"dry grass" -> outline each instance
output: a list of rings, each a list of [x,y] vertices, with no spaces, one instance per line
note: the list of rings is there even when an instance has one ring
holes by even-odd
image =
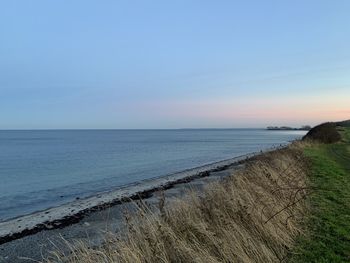
[[[306,162],[302,156],[300,143],[296,143],[285,149],[265,154],[248,164],[244,170],[220,182],[209,185],[201,196],[193,192],[169,205],[164,206],[164,199],[160,197],[159,213],[155,213],[143,202],[136,216],[126,213],[125,217],[127,228],[123,236],[114,234],[107,235],[105,245],[99,248],[90,248],[85,244],[75,244],[69,256],[62,255],[58,252],[54,253],[46,262],[92,263],[105,262],[249,262],[278,262],[283,261],[292,247],[296,238],[302,231],[300,224],[305,212],[305,198],[308,192],[306,185]]]

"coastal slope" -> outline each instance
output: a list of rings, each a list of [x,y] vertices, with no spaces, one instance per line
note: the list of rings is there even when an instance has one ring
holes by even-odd
[[[330,129],[322,129],[323,133],[331,131],[331,134],[320,134],[325,141],[308,137],[285,148],[262,155],[246,165],[245,169],[217,183],[208,185],[201,195],[193,192],[165,206],[165,199],[160,198],[157,213],[146,204],[141,202],[137,213],[125,213],[126,231],[122,236],[107,234],[104,246],[94,247],[81,243],[75,246],[73,254],[63,254],[56,251],[46,262],[185,262],[279,262],[283,261],[298,262],[350,262],[350,209],[349,205],[350,179],[350,128],[332,124]],[[341,138],[335,142],[328,142],[329,137],[339,133]]]
[[[302,142],[292,144],[287,148],[274,151],[260,155],[248,162],[243,170],[238,171],[219,182],[207,185],[200,193],[193,191],[171,202],[160,196],[157,207],[150,207],[147,202],[139,201],[137,211],[125,211],[125,230],[118,234],[112,233],[106,233],[104,245],[97,247],[92,246],[87,243],[71,244],[73,253],[65,253],[57,250],[51,257],[47,258],[46,262],[152,262],[280,262],[288,256],[294,245],[296,239],[302,232],[301,222],[305,213],[305,199],[307,195],[306,183],[307,173],[307,163],[302,154]]]

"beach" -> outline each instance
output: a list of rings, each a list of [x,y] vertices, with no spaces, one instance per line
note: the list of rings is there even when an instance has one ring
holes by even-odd
[[[70,203],[78,198],[82,200],[89,197],[123,188],[142,182],[146,180],[176,173],[249,153],[267,149],[301,137],[300,131],[269,131],[261,129],[202,129],[198,130],[72,130],[0,131],[0,141],[1,145],[0,158],[0,176],[1,180],[0,189],[0,223],[10,219]]]
[[[29,258],[35,260],[40,260],[51,251],[60,247],[63,251],[68,249],[65,241],[83,240],[93,245],[97,246],[102,244],[106,232],[117,232],[123,227],[123,211],[135,208],[135,200],[142,199],[153,205],[157,205],[159,193],[164,193],[167,201],[180,196],[190,189],[199,190],[209,183],[220,180],[224,177],[232,174],[243,167],[245,162],[260,154],[259,152],[249,154],[187,170],[178,173],[139,182],[116,190],[103,193],[87,198],[79,199],[64,205],[37,212],[0,223],[0,258],[0,262],[28,262]]]
[[[29,259],[40,260],[54,250],[68,251],[67,244],[76,240],[85,241],[93,246],[103,245],[106,232],[122,232],[125,210],[135,210],[135,201],[142,199],[154,206],[158,203],[159,195],[164,192],[167,202],[176,197],[181,197],[190,189],[200,190],[209,183],[217,181],[243,167],[245,162],[264,152],[268,152],[287,145],[290,141],[300,138],[300,132],[272,132],[259,129],[237,130],[184,130],[162,131],[135,131],[126,133],[122,131],[42,131],[18,132],[14,134],[2,133],[2,137],[12,151],[12,155],[7,156],[2,152],[4,159],[11,160],[8,164],[8,172],[17,171],[24,181],[18,180],[9,181],[13,190],[18,192],[26,182],[39,191],[29,193],[27,185],[22,188],[29,195],[24,199],[17,194],[12,194],[13,203],[7,200],[6,191],[11,194],[9,189],[4,188],[5,194],[0,207],[3,220],[0,220],[0,262],[30,262]],[[21,153],[23,141],[32,145],[34,150],[25,153]],[[76,177],[86,183],[77,185],[70,179]],[[110,179],[104,169],[106,167],[116,175]],[[39,179],[47,181],[42,186],[32,183]],[[92,173],[96,181],[88,182],[88,175]],[[46,167],[41,165],[33,166],[32,159],[37,163],[46,163]],[[25,171],[30,172],[31,182],[26,176]],[[29,213],[18,209],[22,207],[28,209]],[[14,158],[19,156],[18,162],[13,162]],[[56,182],[63,186],[56,188]],[[4,177],[5,181],[12,178]],[[79,174],[74,173],[78,168]],[[49,185],[54,186],[51,191]],[[135,169],[135,173],[129,172]],[[106,149],[107,141],[109,145]],[[21,166],[16,165],[20,162]]]

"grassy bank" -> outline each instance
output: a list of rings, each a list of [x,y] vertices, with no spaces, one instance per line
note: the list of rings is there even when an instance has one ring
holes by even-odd
[[[309,205],[310,209],[306,227],[307,231],[305,236],[299,240],[298,247],[294,250],[297,254],[293,256],[293,261],[298,262],[350,262],[350,128],[340,128],[342,137],[342,141],[334,144],[316,144],[305,148],[305,155],[310,158],[312,162],[310,178],[310,186],[314,189],[309,198]]]
[[[284,149],[264,154],[246,164],[246,168],[221,182],[209,185],[201,194],[192,192],[170,204],[164,198],[160,198],[158,207],[149,207],[146,202],[139,202],[137,214],[125,213],[125,232],[117,234],[108,233],[103,247],[93,248],[86,244],[71,245],[71,252],[68,256],[57,252],[44,262],[92,263],[102,262],[270,262],[350,262],[350,128],[337,127],[341,135],[341,141],[332,140],[339,137],[336,131],[325,135],[317,131],[312,135],[316,141],[297,142]],[[323,133],[337,126],[327,124],[327,129],[322,128]],[[326,140],[329,144],[323,144],[318,140]]]
[[[47,262],[69,262],[73,263],[82,262],[187,262],[278,262],[285,259],[301,232],[300,222],[305,216],[305,200],[306,192],[305,188],[307,164],[302,156],[302,151],[298,145],[285,149],[262,155],[255,160],[247,164],[245,169],[219,183],[209,185],[201,195],[193,192],[171,204],[166,204],[167,200],[160,198],[157,210],[148,207],[147,203],[139,203],[138,213],[132,215],[125,213],[126,230],[122,235],[110,234],[106,235],[106,241],[104,247],[90,248],[87,243],[72,247],[71,255],[62,255],[56,252]]]

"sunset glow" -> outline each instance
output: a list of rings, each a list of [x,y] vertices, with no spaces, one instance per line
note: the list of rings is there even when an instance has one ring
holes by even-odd
[[[136,6],[128,2],[107,1],[102,5],[96,2],[74,1],[67,10],[67,1],[52,3],[41,1],[37,6],[25,1],[20,5],[8,0],[0,9],[1,38],[0,53],[0,107],[1,129],[109,128],[171,128],[194,127],[264,127],[268,125],[312,125],[325,121],[350,118],[350,21],[348,13],[350,2],[295,1],[284,3],[255,1],[254,5],[243,2],[171,2],[156,1],[140,3]]]

